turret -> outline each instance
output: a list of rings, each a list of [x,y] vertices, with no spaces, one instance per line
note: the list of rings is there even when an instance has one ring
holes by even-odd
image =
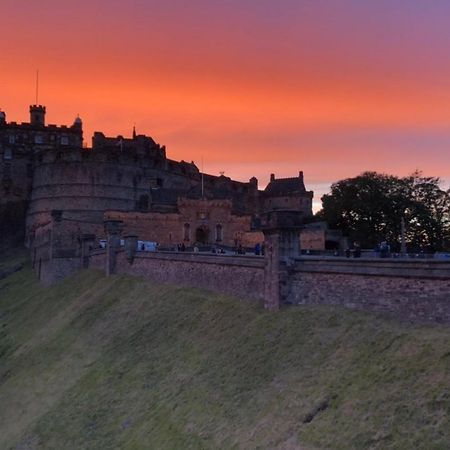
[[[82,128],[82,121],[78,114],[74,121],[72,127],[73,128],[78,129],[76,130],[81,130]]]
[[[31,105],[30,108],[30,124],[34,126],[45,126],[45,119],[46,107],[41,105]]]
[[[4,112],[0,110],[0,125],[6,123],[6,116],[5,112]]]

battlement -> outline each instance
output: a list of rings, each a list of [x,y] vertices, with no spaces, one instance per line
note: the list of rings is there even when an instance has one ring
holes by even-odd
[[[39,110],[40,111],[46,112],[46,107],[42,105],[38,104],[40,105],[33,104],[35,105],[30,105],[30,112]]]

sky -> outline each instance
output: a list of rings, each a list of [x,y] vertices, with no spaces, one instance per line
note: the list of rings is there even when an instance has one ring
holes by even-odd
[[[271,172],[278,177],[296,176],[300,170],[304,171],[307,188],[315,191],[315,209],[319,208],[321,196],[328,191],[333,182],[371,170],[404,176],[419,168],[425,175],[441,177],[447,189],[450,178],[450,0],[75,0],[0,0],[0,22],[2,45],[0,56],[0,109],[6,112],[8,121],[29,121],[28,106],[36,101],[36,71],[39,70],[39,102],[47,107],[47,123],[71,124],[78,113],[83,120],[84,136],[89,145],[94,131],[101,131],[110,136],[131,135],[134,124],[138,133],[149,135],[166,148],[171,159],[200,162],[203,156],[205,172],[224,175],[244,181],[256,175],[261,189],[267,184]]]

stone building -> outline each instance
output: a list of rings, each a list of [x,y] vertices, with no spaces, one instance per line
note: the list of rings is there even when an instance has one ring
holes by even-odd
[[[37,257],[41,246],[52,245],[52,252],[81,253],[81,236],[94,236],[95,241],[104,238],[103,221],[107,218],[116,218],[124,221],[126,232],[136,233],[143,239],[154,240],[163,245],[172,245],[184,242],[187,247],[196,244],[233,246],[238,244],[251,245],[263,239],[260,230],[260,215],[269,210],[294,211],[304,218],[312,215],[312,192],[305,189],[302,171],[295,178],[277,179],[272,174],[270,182],[264,190],[258,189],[258,181],[254,176],[247,182],[235,181],[228,177],[202,174],[194,162],[176,161],[167,157],[166,148],[150,137],[133,132],[131,137],[107,137],[101,132],[94,132],[91,148],[83,144],[82,121],[78,116],[71,126],[45,125],[46,107],[33,104],[30,108],[30,123],[7,122],[5,112],[0,112],[0,170],[1,188],[0,205],[20,201],[26,203],[25,241]]]

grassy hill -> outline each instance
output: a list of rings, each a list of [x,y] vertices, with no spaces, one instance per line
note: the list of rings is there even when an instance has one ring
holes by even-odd
[[[448,449],[450,440],[450,328],[401,324],[371,315],[335,308],[289,308],[270,314],[256,305],[204,291],[157,284],[127,276],[105,277],[98,271],[85,271],[50,289],[39,287],[27,263],[24,269],[0,281],[0,449],[216,449],[220,448],[263,449]]]

